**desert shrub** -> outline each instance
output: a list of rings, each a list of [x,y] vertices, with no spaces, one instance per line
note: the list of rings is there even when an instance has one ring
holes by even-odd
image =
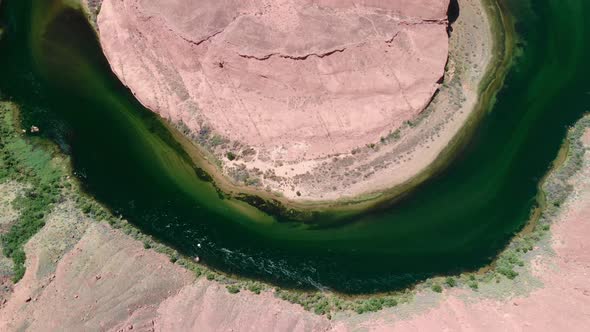
[[[228,140],[221,136],[216,134],[210,139],[209,143],[212,147],[216,147],[220,145],[224,144],[228,142]]]
[[[227,285],[226,288],[230,294],[235,294],[240,292],[240,288],[236,285]]]
[[[455,278],[451,277],[447,277],[445,281],[445,284],[450,287],[455,287],[457,284],[457,282]]]
[[[508,266],[504,266],[502,267],[498,267],[497,269],[498,273],[499,273],[507,277],[507,278],[512,280],[513,279],[517,276],[518,276],[518,272],[514,271],[514,270],[512,267]]]
[[[330,308],[330,304],[328,300],[324,298],[320,300],[313,306],[313,309],[314,313],[319,315],[323,315],[329,312]]]
[[[396,140],[397,140],[401,137],[401,133],[400,129],[398,129],[388,135],[387,139]]]
[[[228,160],[232,161],[236,159],[237,157],[234,153],[230,151],[231,152],[227,152],[226,156]]]
[[[381,310],[383,307],[383,303],[381,298],[375,297],[362,301],[359,305],[355,310],[356,312],[360,314],[368,312],[375,312]]]
[[[248,287],[248,290],[256,294],[260,294],[263,288],[261,284],[257,283],[254,283]]]
[[[434,285],[433,284],[431,288],[434,292],[438,293],[441,293],[442,292],[442,288],[439,284],[435,284]]]
[[[261,180],[259,178],[255,177],[249,177],[244,181],[246,185],[251,186],[257,186],[261,185]]]

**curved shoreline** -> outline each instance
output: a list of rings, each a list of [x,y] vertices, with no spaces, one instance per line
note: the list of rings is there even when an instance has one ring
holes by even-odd
[[[590,133],[590,119],[588,115],[585,115],[570,129],[552,166],[547,172],[538,186],[542,188],[551,181],[555,181],[555,177],[564,172],[567,179],[579,173],[580,168],[565,169],[568,164],[577,164],[577,161],[571,159],[580,158],[579,151],[575,153],[574,145],[580,145],[583,133],[586,132]],[[476,276],[476,280],[484,285],[491,283],[486,279],[486,275],[502,273],[498,271],[496,262],[502,258],[502,255],[508,254],[511,247],[521,245],[523,237],[534,231],[539,233],[532,236],[543,236],[548,230],[547,228],[539,229],[535,228],[527,230],[532,221],[529,221],[525,229],[521,232],[509,242],[506,249],[502,250],[494,261],[475,272],[468,272],[460,277],[458,282],[465,287],[469,284],[466,281],[468,276],[472,275]],[[328,293],[324,293],[320,299],[327,296],[333,296],[344,301],[356,303],[358,299],[389,299],[392,297],[399,297],[400,293],[393,293],[389,292],[375,293],[368,295],[352,295],[332,291]],[[412,301],[412,297],[421,292],[428,291],[431,284],[439,285],[444,283],[444,276],[434,276],[425,281],[421,281],[414,285],[409,287],[410,291],[408,293],[404,293],[406,297],[401,303],[408,303]],[[230,275],[222,272],[222,278],[228,278],[216,281],[222,285],[229,281],[228,291],[232,286],[236,289],[248,290],[254,286],[246,279],[243,279],[238,276]],[[535,219],[537,220],[541,217],[549,217],[553,218],[542,225],[554,224],[555,215],[564,210],[559,206],[549,209],[549,205],[544,205],[537,208],[539,212]],[[295,294],[308,294],[304,291],[276,288],[281,299],[294,303],[299,303],[300,299]],[[60,154],[59,149],[50,142],[42,139],[43,148],[47,151],[56,150],[51,154],[55,153]],[[14,118],[13,123],[19,123],[19,107],[12,107],[9,111],[13,114]],[[274,287],[272,284],[256,284],[259,290],[264,292],[268,291]],[[186,261],[184,268],[191,270],[194,262],[190,261],[190,258],[184,257]],[[571,198],[571,193],[564,193],[563,198],[558,201],[552,200],[551,203],[561,202]],[[65,174],[73,174],[67,162],[64,170]],[[149,238],[149,242],[153,248],[161,244]],[[71,180],[68,176],[68,180],[76,183],[75,188],[78,184],[77,180],[73,176]],[[114,217],[119,223],[124,223],[125,227],[133,227]],[[529,268],[532,263],[527,260],[525,268]],[[175,257],[175,253],[164,252],[171,257]],[[331,313],[336,313],[343,309],[332,309]],[[539,195],[546,195],[546,190],[542,189]],[[85,195],[80,191],[75,192],[79,195]],[[84,196],[88,200],[93,201],[93,198]],[[387,307],[383,306],[378,309],[378,311]],[[144,235],[144,244],[147,241]],[[394,307],[399,303],[394,302]],[[449,290],[455,286],[449,286]],[[114,228],[122,227],[120,225]],[[99,202],[96,206],[100,206]]]
[[[395,302],[391,301],[392,297],[385,293],[372,294],[370,297],[354,296],[350,297],[343,294],[324,293],[318,298],[317,303],[303,302],[307,299],[305,296],[297,297],[292,292],[280,290],[274,294],[269,290],[273,289],[272,285],[261,285],[248,283],[248,281],[238,279],[238,281],[228,280],[212,282],[220,290],[218,294],[226,294],[226,291],[222,285],[227,285],[227,292],[239,292],[240,289],[244,291],[242,294],[246,293],[249,299],[256,296],[262,296],[264,300],[266,295],[273,299],[277,296],[284,300],[300,304],[310,311],[316,310],[316,315],[332,315],[346,310],[359,312],[378,311],[392,306],[405,305],[409,302],[416,301],[411,298],[417,294],[423,295],[425,293],[429,293],[434,295],[434,288],[432,288],[433,292],[430,291],[431,288],[428,283],[423,283],[416,289],[407,293],[402,296],[398,294],[394,295]],[[588,116],[584,116],[569,132],[564,141],[560,154],[556,160],[560,161],[562,163],[555,163],[551,169],[546,174],[545,179],[556,175],[565,168],[563,161],[567,161],[570,163],[576,163],[575,157],[576,157],[575,149],[569,149],[575,144],[579,144],[578,140],[580,140],[583,133],[585,132],[590,134],[589,127],[590,122]],[[444,292],[454,292],[450,295],[457,295],[456,291],[451,290],[454,287],[459,287],[459,291],[463,292],[467,287],[468,285],[466,276],[459,278],[458,285],[447,287],[444,283],[444,279],[437,278],[432,285],[438,285],[442,284],[445,288]],[[337,298],[339,302],[328,302],[331,304],[344,302],[346,306],[342,305],[338,307],[331,307],[327,308],[323,307],[321,301],[326,298]],[[151,252],[149,258],[155,257],[159,259],[158,262],[162,262],[167,270],[170,266],[174,266],[164,255],[156,256],[152,256],[154,252]],[[538,266],[537,261],[532,262],[526,259],[525,269]],[[365,298],[367,303],[371,303],[372,300],[379,301],[380,305],[373,307],[364,305],[363,301]],[[487,287],[494,281],[486,281],[482,279],[481,287]],[[141,243],[139,242],[129,242],[125,239],[125,244],[130,243],[135,245],[139,250]],[[37,257],[34,256],[34,251],[31,250],[32,262],[36,262]],[[111,233],[111,237],[115,234],[117,240],[121,239],[120,233]],[[519,237],[512,239],[511,244],[516,243],[521,240]],[[177,273],[188,273],[187,270],[177,269]],[[254,295],[252,289],[256,290],[258,293],[262,293],[262,295]],[[183,269],[191,269],[191,265],[185,265]],[[21,303],[25,301],[23,298],[17,297]],[[519,295],[517,300],[520,304],[522,300]],[[319,311],[315,308],[325,308],[324,311]],[[565,206],[559,208],[559,211],[564,211]],[[577,175],[580,171],[580,170],[573,169]],[[557,221],[560,219],[553,219],[557,217],[552,217],[552,221]],[[69,168],[65,173],[71,174]],[[569,200],[574,196],[568,194]],[[545,255],[545,253],[537,253],[537,255]],[[33,270],[28,274],[34,275]],[[416,296],[417,303],[419,303],[419,298]],[[15,115],[19,113],[15,108]],[[106,225],[99,225],[99,227],[106,227]],[[570,152],[564,155],[565,150]],[[36,267],[35,263],[29,266]],[[394,303],[389,305],[383,304],[384,303]],[[544,237],[542,241],[544,242],[547,237]],[[205,282],[201,276],[201,282]],[[546,228],[543,232],[549,231]],[[541,256],[543,260],[546,256]],[[229,284],[224,284],[224,282],[229,282]],[[513,301],[511,296],[509,301]],[[77,236],[76,241],[80,240]],[[590,136],[586,135],[588,140]],[[510,308],[515,306],[509,305]],[[31,253],[27,250],[27,254]],[[94,277],[94,275],[90,275],[90,277]],[[481,280],[479,276],[477,280]],[[585,128],[585,131],[580,130]],[[563,292],[563,289],[558,290]],[[554,232],[552,228],[551,233]],[[359,317],[355,315],[352,317]],[[570,262],[574,262],[572,259]],[[546,263],[544,266],[548,266]],[[389,300],[389,302],[384,301]],[[253,293],[246,292],[248,291]]]
[[[512,60],[515,36],[513,30],[512,19],[500,3],[494,0],[480,0],[485,10],[494,41],[489,63],[482,78],[479,83],[479,90],[477,102],[465,121],[446,146],[433,161],[408,180],[389,189],[363,193],[354,197],[348,197],[335,200],[294,200],[264,191],[263,189],[235,184],[224,175],[215,161],[215,157],[203,148],[197,145],[184,135],[173,125],[162,119],[159,120],[169,131],[173,139],[180,144],[192,163],[197,169],[197,173],[204,173],[199,177],[207,179],[215,186],[219,193],[248,203],[266,212],[291,219],[305,220],[311,215],[318,212],[328,212],[345,216],[349,214],[354,214],[363,210],[391,204],[442,170],[452,162],[474,132],[482,117],[492,107],[495,95],[501,87]],[[92,15],[87,12],[88,17]]]
[[[520,240],[518,239],[513,239],[514,242],[517,242],[514,240]],[[550,205],[549,207],[551,207]],[[511,242],[512,244],[512,241]]]

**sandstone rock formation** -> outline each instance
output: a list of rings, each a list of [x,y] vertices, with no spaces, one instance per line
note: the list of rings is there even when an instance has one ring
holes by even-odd
[[[214,148],[223,143],[238,154],[247,149],[254,155],[261,169],[270,169],[275,161],[299,163],[309,160],[350,153],[353,149],[375,142],[418,114],[427,106],[441,81],[448,55],[447,14],[449,0],[384,1],[290,0],[270,1],[214,0],[104,0],[98,19],[101,43],[114,71],[144,105],[174,123],[186,125],[194,137],[204,140],[215,136]]]

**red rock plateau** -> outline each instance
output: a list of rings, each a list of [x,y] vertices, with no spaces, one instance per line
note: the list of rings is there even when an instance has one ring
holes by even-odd
[[[377,142],[423,111],[442,82],[449,51],[447,12],[450,0],[273,0],[165,0],[104,0],[98,18],[101,43],[114,71],[144,105],[180,127],[191,137],[226,163],[224,171],[229,176],[232,168],[244,162],[264,172],[288,162],[292,170],[303,167],[302,174],[307,170],[305,162],[349,154],[352,150]],[[240,158],[233,162],[224,157],[229,152]]]

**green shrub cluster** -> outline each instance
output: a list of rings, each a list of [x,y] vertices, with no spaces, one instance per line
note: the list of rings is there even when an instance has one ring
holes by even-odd
[[[25,272],[25,264],[26,257],[23,247],[25,243],[45,225],[45,218],[49,213],[53,204],[57,203],[61,199],[63,184],[64,171],[52,162],[53,157],[49,149],[44,146],[41,140],[32,139],[28,142],[18,133],[15,126],[14,113],[7,104],[2,104],[0,111],[0,159],[2,163],[2,171],[0,179],[13,179],[28,185],[24,194],[16,199],[13,203],[20,214],[18,219],[10,228],[7,233],[0,235],[0,241],[5,255],[14,261],[14,271],[13,280],[16,282],[22,278]]]
[[[381,294],[363,298],[355,297],[348,298],[340,295],[321,292],[311,292],[284,290],[277,289],[276,293],[278,297],[289,302],[301,305],[306,310],[311,311],[319,315],[326,315],[330,318],[332,313],[344,311],[353,311],[359,314],[378,311],[387,308],[397,306],[400,302],[405,301],[405,296],[411,293],[401,293]]]
[[[252,292],[256,294],[260,294],[265,288],[266,287],[262,284],[258,282],[252,282],[251,284],[247,286],[247,289]]]
[[[442,286],[438,284],[433,284],[431,288],[434,292],[438,293],[442,293]]]
[[[359,301],[357,305],[355,306],[354,310],[359,314],[370,312],[374,312],[382,310],[383,308],[392,307],[396,306],[398,303],[396,299],[392,297],[372,297],[365,300]]]
[[[457,282],[455,278],[451,277],[447,277],[445,280],[445,284],[449,287],[453,287],[457,286]]]
[[[227,285],[226,288],[230,294],[235,294],[240,292],[240,287],[237,285]]]
[[[236,159],[237,158],[236,154],[230,151],[228,152],[227,152],[226,156],[228,160],[232,161]]]

